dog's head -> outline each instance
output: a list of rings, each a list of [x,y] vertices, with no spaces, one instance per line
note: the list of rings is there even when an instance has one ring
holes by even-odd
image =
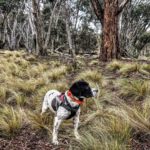
[[[74,96],[80,99],[81,100],[85,98],[88,98],[93,97],[97,95],[98,90],[90,87],[90,86],[87,82],[83,80],[80,80],[74,83],[73,84],[70,88],[69,90],[70,90],[73,95]]]

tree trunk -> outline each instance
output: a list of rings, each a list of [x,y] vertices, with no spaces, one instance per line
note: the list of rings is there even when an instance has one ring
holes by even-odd
[[[68,41],[69,47],[69,49],[71,53],[73,58],[75,58],[75,52],[73,48],[73,46],[71,34],[69,25],[68,18],[66,18],[66,28]]]
[[[44,45],[44,49],[47,49],[48,48],[48,44],[50,40],[51,33],[53,18],[55,17],[55,13],[57,6],[60,1],[61,0],[56,0],[56,2],[53,9],[51,13],[51,16],[49,18],[48,33],[47,31],[45,42]]]
[[[120,56],[119,41],[118,37],[119,31],[118,26],[119,22],[118,21],[119,15],[130,0],[123,0],[121,4],[120,5],[118,4],[119,0],[103,0],[104,2],[104,9],[102,3],[101,4],[99,0],[91,0],[91,3],[94,11],[98,19],[101,23],[102,27],[102,40],[100,53],[100,57],[102,61],[108,61],[114,59],[118,59]]]
[[[69,10],[68,12],[69,7],[66,1],[65,12],[66,10],[66,20],[65,18],[66,26],[67,36],[69,47],[69,51],[71,52],[72,56],[72,57],[74,60],[75,62],[75,58],[76,56],[75,51],[73,47],[73,43],[71,33],[70,23],[70,19]]]
[[[36,30],[37,44],[38,44],[37,48],[38,46],[39,55],[44,56],[48,55],[47,54],[47,49],[42,48],[44,47],[44,37],[43,32],[44,34],[43,29],[43,24],[40,10],[39,1],[35,0],[32,0],[33,11],[34,19],[35,26]]]
[[[118,9],[118,1],[106,0],[105,0],[104,9],[104,16],[102,32],[102,47],[100,55],[100,58],[104,61],[108,61],[114,59],[118,59],[120,54],[119,46],[118,33],[118,17],[117,13]]]

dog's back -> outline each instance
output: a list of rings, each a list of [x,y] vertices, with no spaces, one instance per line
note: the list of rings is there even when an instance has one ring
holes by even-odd
[[[44,113],[48,108],[53,112],[55,113],[55,111],[52,107],[52,103],[53,99],[54,99],[61,94],[59,91],[55,90],[51,90],[49,91],[45,94],[42,108],[42,113]]]

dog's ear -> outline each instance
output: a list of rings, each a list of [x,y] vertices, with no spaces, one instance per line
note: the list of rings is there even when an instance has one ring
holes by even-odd
[[[73,85],[69,88],[71,89],[69,89],[74,96],[79,97],[81,94],[81,92],[79,88],[78,82],[77,82],[73,83]]]

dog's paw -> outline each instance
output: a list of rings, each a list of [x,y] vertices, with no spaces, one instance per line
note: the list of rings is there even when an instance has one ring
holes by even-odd
[[[55,145],[58,145],[59,144],[58,140],[54,140],[51,142]]]

